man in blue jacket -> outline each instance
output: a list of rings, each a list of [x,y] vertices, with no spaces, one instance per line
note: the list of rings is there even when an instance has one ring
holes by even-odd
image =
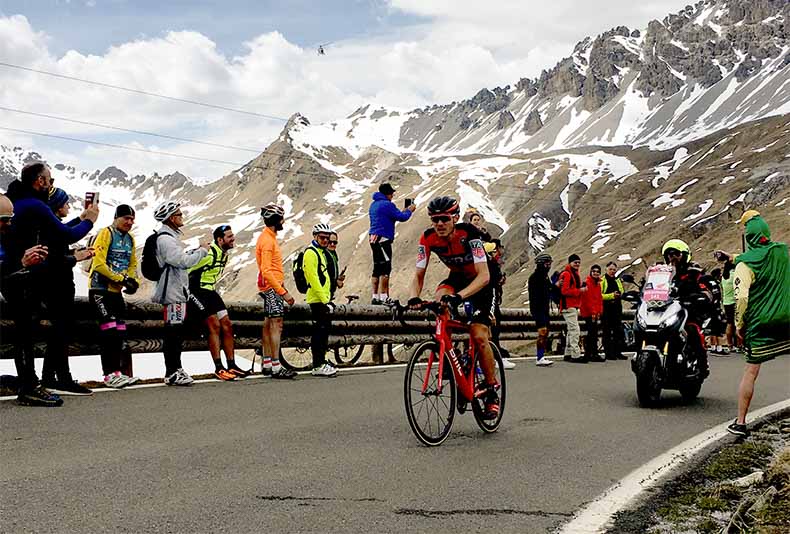
[[[389,302],[389,276],[391,272],[392,244],[395,234],[395,223],[408,220],[417,207],[412,203],[401,212],[392,201],[395,190],[388,182],[379,186],[379,191],[373,195],[373,201],[369,209],[370,226],[369,235],[369,241],[373,256],[372,289],[372,304],[383,304]]]

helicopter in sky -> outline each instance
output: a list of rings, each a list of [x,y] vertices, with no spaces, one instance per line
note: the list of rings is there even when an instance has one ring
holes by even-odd
[[[328,46],[333,43],[326,43],[318,46],[317,51],[318,56],[322,56],[326,55],[325,47],[329,47]]]

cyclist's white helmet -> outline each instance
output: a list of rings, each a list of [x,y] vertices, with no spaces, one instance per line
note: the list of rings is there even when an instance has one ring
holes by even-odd
[[[319,223],[314,226],[312,230],[312,234],[315,235],[319,233],[325,233],[330,234],[334,233],[334,232],[330,225],[326,223]]]
[[[266,219],[271,217],[276,216],[284,217],[284,208],[274,203],[270,203],[261,208],[261,216]]]
[[[178,211],[181,205],[180,203],[172,201],[166,201],[157,207],[154,213],[154,217],[156,221],[162,222],[166,220],[171,216],[177,211]]]

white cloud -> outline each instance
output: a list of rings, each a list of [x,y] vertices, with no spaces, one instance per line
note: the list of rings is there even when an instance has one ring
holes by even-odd
[[[482,88],[512,84],[525,75],[532,77],[570,53],[575,42],[619,23],[643,28],[650,18],[663,16],[682,7],[681,2],[650,2],[634,5],[623,0],[590,3],[556,0],[548,4],[507,0],[497,2],[392,0],[389,8],[424,17],[425,22],[388,34],[333,43],[324,57],[292,43],[278,32],[265,33],[246,43],[244,52],[232,58],[222,54],[210,38],[193,31],[171,32],[157,38],[144,38],[110,47],[103,55],[86,55],[74,49],[57,58],[48,49],[48,37],[35,29],[25,16],[0,17],[0,55],[5,62],[96,81],[287,118],[298,110],[315,123],[338,118],[371,101],[397,107],[408,108],[469,98]],[[283,123],[153,98],[7,68],[0,68],[0,105],[8,107],[225,144],[263,149],[281,131]],[[0,131],[0,144],[23,145],[82,168],[101,168],[113,164],[132,174],[181,171],[195,177],[216,177],[231,171],[232,167],[25,136]],[[255,154],[138,136],[123,136],[98,128],[0,112],[0,125],[216,159],[244,163]]]

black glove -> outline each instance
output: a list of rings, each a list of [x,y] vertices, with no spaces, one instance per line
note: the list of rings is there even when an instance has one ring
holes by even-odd
[[[456,294],[452,294],[448,295],[443,295],[440,301],[446,304],[450,307],[455,310],[463,303],[463,299],[460,295]]]
[[[131,295],[135,294],[139,287],[139,283],[135,279],[127,277],[123,280],[124,292],[127,294]]]
[[[407,302],[407,306],[411,308],[418,308],[422,305],[423,301],[420,297],[411,297]]]

